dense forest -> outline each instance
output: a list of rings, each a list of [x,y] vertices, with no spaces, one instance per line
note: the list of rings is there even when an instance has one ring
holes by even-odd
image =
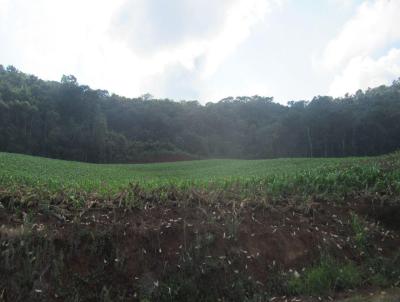
[[[0,65],[0,151],[15,152],[57,158],[93,162],[139,162],[173,160],[196,158],[263,158],[286,157],[330,157],[360,155],[375,155],[390,152],[400,148],[400,79],[389,86],[382,86],[335,99],[328,96],[318,96],[309,101],[294,101],[285,106],[274,102],[272,97],[228,97],[216,103],[201,104],[196,101],[183,101],[177,102],[167,99],[155,99],[149,94],[139,98],[131,99],[108,93],[104,90],[94,90],[87,86],[79,84],[74,76],[63,76],[61,82],[45,81],[19,71],[12,66],[4,67]]]

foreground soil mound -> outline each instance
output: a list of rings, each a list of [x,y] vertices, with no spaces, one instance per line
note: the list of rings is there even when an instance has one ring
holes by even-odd
[[[189,204],[174,202],[163,204],[147,204],[141,209],[91,206],[83,209],[63,208],[29,208],[11,212],[4,199],[0,213],[0,253],[0,301],[262,301],[329,301],[351,289],[388,287],[399,285],[400,270],[398,226],[389,214],[374,210],[374,204],[365,200],[339,204],[315,200],[298,204],[287,202],[279,206],[257,206],[243,203]]]

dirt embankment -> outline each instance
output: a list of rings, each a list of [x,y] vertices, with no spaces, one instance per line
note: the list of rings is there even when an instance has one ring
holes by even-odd
[[[398,222],[392,214],[398,207],[387,213],[384,208],[373,208],[370,203],[360,203],[336,204],[324,202],[311,202],[307,204],[263,207],[243,204],[188,205],[173,203],[167,205],[147,206],[141,210],[130,210],[119,208],[92,208],[60,211],[56,214],[47,209],[25,210],[11,213],[5,207],[0,210],[1,261],[0,265],[0,300],[9,301],[60,301],[77,299],[81,301],[145,301],[149,299],[161,301],[186,301],[191,298],[201,300],[242,301],[247,297],[280,301],[287,299],[284,286],[287,279],[301,275],[305,268],[314,265],[323,254],[328,254],[339,261],[361,263],[365,258],[364,252],[357,246],[352,221],[355,213],[365,218],[363,227],[369,234],[368,249],[382,257],[390,257],[400,246]],[[290,301],[305,301],[313,298],[292,297]],[[333,297],[320,297],[328,301]],[[265,296],[257,296],[260,291]]]

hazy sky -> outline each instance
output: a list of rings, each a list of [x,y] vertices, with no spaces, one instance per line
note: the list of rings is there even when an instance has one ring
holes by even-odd
[[[0,0],[0,64],[13,65],[21,70],[49,80],[60,80],[63,74],[74,74],[81,83],[129,97],[150,93],[157,97],[177,99],[196,99],[202,102],[215,101],[227,96],[254,95],[272,96],[282,104],[292,100],[309,99],[316,95],[328,94],[338,96],[382,84],[389,84],[400,76],[400,0],[165,0]]]

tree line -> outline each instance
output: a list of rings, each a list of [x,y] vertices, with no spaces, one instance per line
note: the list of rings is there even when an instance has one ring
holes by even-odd
[[[163,161],[200,158],[238,158],[315,157],[361,156],[388,153],[400,148],[400,80],[394,81],[391,86],[382,86],[342,97],[318,96],[309,101],[291,101],[286,106],[274,102],[272,97],[228,97],[216,103],[201,104],[196,101],[183,101],[177,102],[167,99],[155,99],[149,95],[131,99],[116,95],[103,90],[94,90],[87,86],[79,84],[74,76],[63,76],[60,82],[42,80],[33,75],[25,74],[12,66],[4,67],[0,64],[0,151],[22,153],[71,160],[105,163],[110,162],[136,162]]]

